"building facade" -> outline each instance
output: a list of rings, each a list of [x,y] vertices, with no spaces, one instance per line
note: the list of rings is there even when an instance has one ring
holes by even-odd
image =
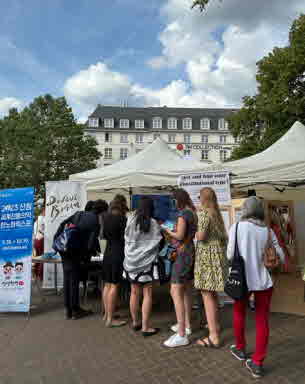
[[[186,158],[190,158],[207,163],[225,161],[231,156],[232,151],[238,143],[231,134],[226,118],[237,109],[219,109],[185,108],[153,107],[146,108],[102,106],[98,105],[95,111],[90,115],[86,124],[85,133],[96,138],[99,150],[103,155],[98,166],[109,165],[117,161],[122,160],[142,150],[159,136],[174,149],[181,152]]]

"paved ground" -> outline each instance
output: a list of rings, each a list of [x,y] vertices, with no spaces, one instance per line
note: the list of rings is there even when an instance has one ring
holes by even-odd
[[[159,292],[155,306],[155,325],[162,328],[161,334],[146,340],[139,334],[135,334],[127,327],[119,329],[105,329],[99,315],[77,321],[63,321],[62,298],[49,297],[48,301],[32,312],[32,317],[28,321],[24,315],[0,315],[0,339],[1,347],[0,370],[0,384],[88,384],[102,383],[125,384],[182,384],[202,383],[213,384],[241,384],[254,382],[242,364],[234,360],[228,352],[228,348],[232,340],[231,311],[228,307],[222,313],[225,346],[219,350],[206,350],[193,344],[178,350],[167,350],[160,345],[169,334],[168,327],[174,319],[173,313],[170,309],[170,302],[164,292]],[[305,318],[301,317],[273,314],[271,321],[272,327],[270,345],[270,354],[266,362],[267,374],[263,381],[276,384],[305,384]],[[254,339],[254,331],[252,319],[250,314],[248,335],[250,346]],[[203,334],[198,329],[198,318],[194,323],[197,327],[193,339]]]

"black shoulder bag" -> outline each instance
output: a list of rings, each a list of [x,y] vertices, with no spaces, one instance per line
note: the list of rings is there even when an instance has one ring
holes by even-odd
[[[235,300],[240,300],[246,297],[248,293],[248,288],[246,279],[245,266],[244,260],[241,256],[239,252],[238,241],[237,237],[238,229],[238,222],[236,226],[235,243],[235,247],[234,254],[231,267],[230,269],[228,278],[226,282],[224,290],[226,294],[230,297]]]

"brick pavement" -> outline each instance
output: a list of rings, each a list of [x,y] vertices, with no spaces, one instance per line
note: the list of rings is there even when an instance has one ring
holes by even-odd
[[[231,309],[227,308],[222,312],[223,332],[225,346],[218,350],[208,350],[193,344],[184,348],[172,350],[165,349],[161,345],[169,334],[168,327],[174,320],[173,312],[169,308],[169,297],[159,292],[155,308],[154,325],[162,328],[162,332],[155,337],[144,339],[140,334],[136,334],[127,327],[116,329],[105,328],[99,315],[77,321],[63,321],[62,298],[50,297],[47,302],[34,311],[29,321],[20,314],[0,315],[0,337],[1,347],[0,370],[0,384],[88,384],[102,383],[125,384],[196,384],[200,383],[215,384],[246,384],[254,381],[242,364],[231,357],[228,348],[232,341],[231,316]],[[271,320],[270,354],[266,362],[267,376],[262,380],[272,384],[305,384],[305,318],[278,314],[273,314]],[[254,340],[253,315],[250,313],[248,337],[251,344]],[[204,331],[198,330],[198,318],[195,322],[196,331],[192,337],[193,340],[202,335]]]

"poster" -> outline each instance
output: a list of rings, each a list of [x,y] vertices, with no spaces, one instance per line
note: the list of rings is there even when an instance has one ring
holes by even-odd
[[[84,209],[87,199],[85,186],[83,183],[70,181],[61,181],[57,182],[46,182],[46,203],[45,226],[45,257],[51,257],[55,255],[55,253],[52,247],[53,239],[54,235],[62,221],[68,218],[76,212]],[[54,288],[54,277],[55,269],[54,264],[44,264],[43,288]],[[57,265],[57,283],[59,289],[63,286],[63,278],[62,265]]]
[[[206,172],[202,173],[185,175],[181,175],[178,179],[178,183],[179,187],[185,189],[190,195],[192,200],[195,205],[200,205],[199,197],[201,189],[205,187],[209,187],[213,189],[216,193],[219,205],[231,205],[231,198],[230,181],[229,172],[223,171],[217,172]]]
[[[31,292],[32,241],[33,231],[34,201],[34,188],[21,188],[19,189],[9,189],[0,191],[0,312],[28,312],[30,308]]]
[[[173,222],[176,221],[177,216],[178,212],[176,206],[175,208],[174,202],[172,196],[168,195],[141,195],[137,194],[132,196],[132,210],[135,210],[138,206],[139,201],[141,197],[146,196],[147,196],[153,199],[154,203],[154,215],[157,220],[162,220],[160,221],[164,222],[168,220]]]

